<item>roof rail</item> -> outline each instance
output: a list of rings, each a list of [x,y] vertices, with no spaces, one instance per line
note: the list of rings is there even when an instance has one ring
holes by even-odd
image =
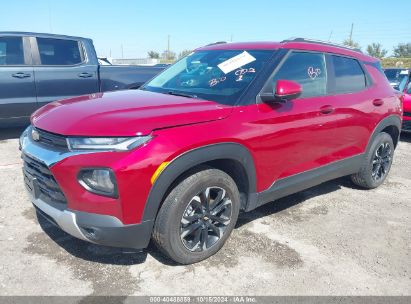
[[[205,45],[208,46],[209,46],[221,44],[225,44],[228,42],[224,41],[219,41]]]
[[[364,53],[360,50],[362,49],[351,47],[349,46],[336,43],[331,43],[333,42],[319,40],[303,38],[297,37],[299,38],[291,38],[281,41],[281,43],[292,42],[299,42],[314,43],[324,45],[334,46],[337,47],[354,51],[361,53]]]

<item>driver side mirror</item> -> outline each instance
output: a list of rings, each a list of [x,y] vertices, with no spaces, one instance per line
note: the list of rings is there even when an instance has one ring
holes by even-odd
[[[265,102],[275,102],[284,103],[293,99],[294,99],[298,98],[301,94],[302,92],[302,88],[300,84],[296,82],[287,80],[278,80],[276,83],[275,91],[272,93],[265,93],[260,95],[261,99]]]

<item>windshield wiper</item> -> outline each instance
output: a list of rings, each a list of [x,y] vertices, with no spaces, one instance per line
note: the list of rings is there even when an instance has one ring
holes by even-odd
[[[166,92],[170,95],[180,96],[188,98],[193,98],[198,99],[198,96],[193,94],[189,94],[180,92],[172,91],[171,91]]]

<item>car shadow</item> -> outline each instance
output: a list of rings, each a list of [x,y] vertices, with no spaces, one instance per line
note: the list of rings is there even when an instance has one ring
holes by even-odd
[[[411,133],[401,133],[400,140],[401,141],[411,143]]]
[[[15,128],[0,128],[0,140],[16,139],[19,138],[22,133],[26,127],[17,127]]]
[[[349,177],[344,177],[326,182],[308,189],[279,199],[273,202],[270,202],[261,206],[250,212],[245,213],[241,213],[237,221],[236,228],[238,228],[253,221],[257,219],[275,214],[292,207],[303,203],[311,198],[331,193],[340,189],[343,187],[355,189],[359,189],[350,181]]]
[[[131,249],[110,247],[92,244],[73,237],[53,225],[38,214],[37,218],[40,225],[44,232],[57,244],[72,255],[78,258],[92,262],[103,264],[123,265],[128,266],[144,263],[148,254],[159,262],[169,266],[178,266],[179,264],[170,259],[160,252],[151,241],[148,247],[143,251],[139,251]],[[235,228],[239,228],[244,225],[249,223],[256,219],[275,214],[291,207],[302,203],[311,198],[337,191],[342,187],[356,188],[346,176],[297,193],[264,205],[250,212],[240,214]]]
[[[37,214],[37,219],[42,229],[48,236],[53,241],[61,247],[67,252],[72,255],[83,260],[96,263],[103,264],[120,265],[129,266],[144,263],[147,257],[147,252],[139,251],[131,249],[110,247],[100,245],[96,245],[73,237],[51,223],[42,216]]]
[[[42,216],[37,214],[37,219],[42,229],[48,236],[53,241],[67,252],[72,255],[83,260],[96,263],[103,264],[121,265],[128,266],[140,264],[145,262],[148,254],[161,263],[170,266],[178,266],[179,264],[162,254],[155,245],[151,241],[147,248],[143,250],[138,250],[127,248],[119,248],[93,244],[76,238],[70,235],[59,228],[52,224]]]

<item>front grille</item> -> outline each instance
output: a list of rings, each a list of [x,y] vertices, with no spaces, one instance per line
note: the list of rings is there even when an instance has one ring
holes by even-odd
[[[402,130],[404,131],[411,132],[411,120],[404,120],[402,126]]]
[[[407,117],[411,117],[411,112],[404,112],[403,115]]]
[[[23,169],[25,174],[28,174],[31,178],[35,178],[37,182],[35,183],[38,185],[39,193],[40,198],[49,203],[61,203],[66,204],[66,199],[64,195],[52,174],[48,167],[44,164],[22,153],[22,157],[24,161],[24,165]]]
[[[53,148],[68,150],[68,146],[67,144],[66,137],[65,137],[61,135],[51,133],[37,128],[33,128],[33,131],[37,131],[39,136],[38,140],[33,139],[32,135],[33,133],[29,134],[31,135],[32,139],[41,144],[48,146],[55,147]]]

